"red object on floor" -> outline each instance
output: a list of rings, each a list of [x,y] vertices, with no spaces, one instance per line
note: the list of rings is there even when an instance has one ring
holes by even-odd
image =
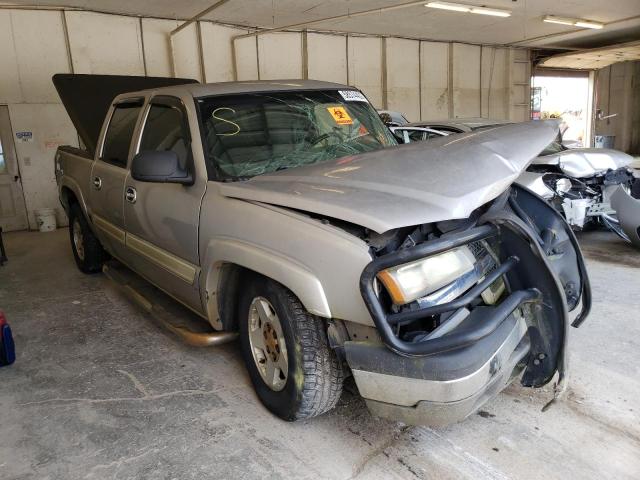
[[[0,367],[14,363],[15,359],[15,347],[11,330],[6,319],[6,317],[2,311],[0,311]]]

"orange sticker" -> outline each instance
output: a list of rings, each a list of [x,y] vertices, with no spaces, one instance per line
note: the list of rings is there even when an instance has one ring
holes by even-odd
[[[334,107],[327,107],[327,109],[333,118],[335,122],[339,125],[352,125],[353,121],[349,115],[344,107],[340,106]]]

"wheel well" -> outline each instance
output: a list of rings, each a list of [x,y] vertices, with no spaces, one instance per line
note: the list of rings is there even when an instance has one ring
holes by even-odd
[[[67,187],[63,187],[61,190],[61,194],[63,205],[68,214],[70,209],[71,205],[75,204],[79,204],[79,201],[75,194],[71,189]]]
[[[234,331],[238,330],[238,307],[241,288],[253,277],[261,275],[254,271],[233,263],[226,263],[221,268],[219,287],[217,294],[218,308],[219,317],[225,331]]]

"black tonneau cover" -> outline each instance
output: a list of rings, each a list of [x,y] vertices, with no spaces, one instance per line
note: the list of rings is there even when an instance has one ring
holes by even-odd
[[[89,152],[93,156],[96,148],[97,142],[104,119],[113,100],[117,95],[128,92],[194,83],[199,83],[192,79],[155,77],[108,75],[76,74],[55,74],[52,78],[55,87],[79,135]]]

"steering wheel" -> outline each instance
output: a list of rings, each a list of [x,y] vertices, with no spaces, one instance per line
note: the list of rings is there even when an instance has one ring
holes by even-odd
[[[342,140],[342,135],[338,132],[334,130],[330,130],[332,131],[327,132],[316,137],[311,140],[310,141],[311,146],[315,146],[316,144],[333,136],[337,137],[340,140]]]

